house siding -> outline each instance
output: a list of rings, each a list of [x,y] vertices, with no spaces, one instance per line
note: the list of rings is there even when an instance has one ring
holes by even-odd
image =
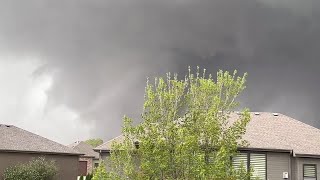
[[[303,165],[306,164],[315,164],[317,167],[317,179],[320,179],[320,159],[312,158],[295,158],[294,168],[294,172],[293,173],[295,178],[292,180],[303,180]]]
[[[288,172],[290,171],[289,166],[290,162],[290,158],[291,158],[289,153],[267,153],[267,179],[270,180],[283,180],[283,172]]]
[[[291,153],[277,152],[268,152],[266,153],[267,163],[267,180],[283,180],[283,172],[288,172],[289,174],[289,179],[287,180],[303,180],[303,164],[315,164],[317,167],[317,179],[320,179],[320,159],[314,158],[304,158],[292,157]],[[110,153],[100,153],[100,160],[102,160],[106,163],[107,169],[110,167]]]
[[[0,152],[0,179],[3,179],[3,174],[6,168],[22,163],[24,163],[28,162],[33,159],[39,157],[44,157],[48,160],[54,160],[58,169],[58,174],[56,178],[58,180],[75,180],[77,179],[78,169],[78,163],[79,156],[55,155],[31,154],[25,153],[16,153]]]

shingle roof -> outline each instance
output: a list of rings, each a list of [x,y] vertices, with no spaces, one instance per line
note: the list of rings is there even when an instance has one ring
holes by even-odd
[[[245,141],[246,140],[250,143],[249,148],[271,149],[288,150],[292,150],[295,154],[306,155],[320,155],[320,130],[314,127],[301,122],[290,117],[286,116],[282,114],[278,114],[275,116],[271,113],[261,113],[258,115],[251,113],[252,118],[247,128],[247,131],[244,137]]]
[[[292,151],[297,155],[313,155],[320,156],[320,130],[316,128],[301,122],[285,115],[281,114],[276,114],[276,117],[273,113],[265,112],[259,113],[251,113],[251,120],[247,127],[246,133],[243,138],[249,142],[249,148],[254,149],[279,150],[285,150]],[[113,141],[119,141],[123,140],[123,136],[119,136],[95,148],[97,150],[110,150]],[[235,120],[239,116],[236,113],[231,115],[231,119]]]
[[[30,132],[11,125],[6,125],[0,124],[0,151],[17,152],[22,152],[37,153],[37,152],[53,154],[60,154],[79,155],[80,153],[68,147],[40,136]]]
[[[97,151],[99,150],[102,150],[109,151],[111,148],[113,142],[120,142],[124,140],[124,136],[123,135],[119,135],[121,136],[118,136],[110,140],[95,148],[93,149]]]
[[[85,155],[82,156],[84,157],[91,157],[97,159],[99,159],[99,153],[98,153],[94,151],[92,146],[82,141],[79,141],[75,142],[67,146],[69,147]]]

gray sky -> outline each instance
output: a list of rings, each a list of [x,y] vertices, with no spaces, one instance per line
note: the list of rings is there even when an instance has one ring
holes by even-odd
[[[242,104],[254,111],[268,111],[284,113],[319,128],[320,87],[318,81],[320,74],[319,67],[320,37],[320,4],[318,0],[155,0],[30,0],[26,1],[10,0],[0,0],[0,100],[0,123],[13,124],[65,144],[92,137],[100,137],[106,140],[120,134],[121,119],[124,114],[138,119],[141,110],[146,76],[158,76],[170,71],[184,74],[189,65],[194,67],[198,65],[214,72],[219,69],[230,70],[238,69],[240,73],[249,72],[248,88],[241,98]]]

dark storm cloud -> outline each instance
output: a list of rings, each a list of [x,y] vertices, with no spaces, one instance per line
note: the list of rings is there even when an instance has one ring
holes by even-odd
[[[199,65],[213,72],[219,69],[236,70],[249,73],[248,89],[241,99],[243,104],[256,111],[276,111],[291,115],[308,123],[320,127],[317,117],[320,101],[318,79],[320,73],[318,69],[320,24],[318,20],[320,7],[318,1],[308,1],[298,0],[289,4],[280,4],[276,1],[266,0],[152,0],[85,0],[53,1],[33,0],[25,1],[1,0],[0,5],[0,53],[18,56],[33,56],[42,60],[44,65],[36,73],[52,73],[54,80],[52,89],[48,93],[51,106],[64,104],[78,113],[83,121],[92,121],[96,123],[96,129],[92,135],[110,138],[120,132],[121,118],[124,114],[137,118],[141,109],[145,79],[148,76],[161,75],[168,71],[184,73],[189,65],[194,66]]]

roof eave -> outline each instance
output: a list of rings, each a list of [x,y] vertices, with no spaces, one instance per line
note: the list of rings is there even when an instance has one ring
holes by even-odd
[[[39,154],[54,155],[61,155],[76,156],[80,156],[85,154],[77,153],[73,153],[57,152],[52,152],[36,151],[29,151],[17,150],[13,150],[1,149],[0,152],[13,153],[19,153],[34,154]]]
[[[320,155],[316,154],[295,154],[294,158],[295,157],[308,158],[320,158]]]
[[[242,147],[237,149],[240,151],[252,151],[267,152],[273,152],[288,153],[292,153],[293,151],[294,150],[285,149],[281,149],[265,148],[256,148],[246,147]]]
[[[308,154],[298,153],[294,153],[294,151],[293,150],[285,149],[280,149],[264,148],[253,148],[247,147],[245,148],[238,148],[239,151],[249,151],[266,152],[273,152],[284,153],[288,153],[292,154],[293,157],[308,158],[315,158],[320,159],[320,154]]]
[[[96,156],[85,155],[81,155],[81,157],[86,158],[96,158]]]
[[[110,152],[110,150],[104,149],[92,149],[96,152],[100,153],[104,152],[102,153]]]

